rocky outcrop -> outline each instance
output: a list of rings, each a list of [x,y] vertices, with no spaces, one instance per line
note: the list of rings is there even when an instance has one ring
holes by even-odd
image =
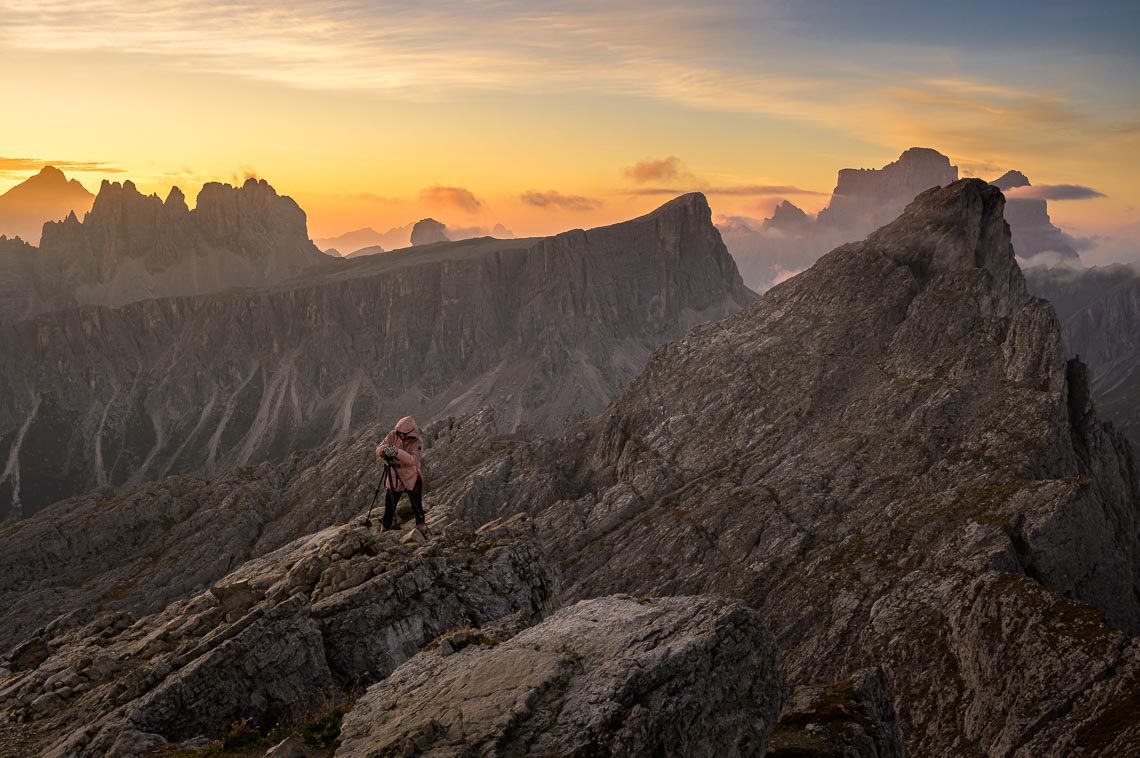
[[[1104,728],[1096,744],[1129,745],[1135,722],[1108,712],[1109,692],[1127,692],[1133,683],[1132,637],[1140,628],[1140,485],[1132,452],[1121,437],[1100,425],[1076,363],[1065,361],[1059,324],[1049,304],[1028,295],[1011,248],[1000,191],[976,179],[921,194],[900,218],[859,243],[842,246],[737,315],[699,328],[657,351],[625,394],[601,416],[555,442],[517,444],[484,462],[444,495],[474,522],[521,509],[532,515],[564,579],[568,600],[610,594],[723,593],[763,608],[784,653],[784,667],[794,685],[847,680],[856,669],[880,665],[894,694],[908,750],[920,754],[1042,754],[1065,744],[1092,746],[1091,730]]]
[[[1084,269],[1065,266],[1031,268],[1026,270],[1026,278],[1031,291],[1053,302],[1062,323],[1066,350],[1070,356],[1078,356],[1091,368],[1091,389],[1099,412],[1105,420],[1109,420],[1129,438],[1136,449],[1140,449],[1140,275],[1133,266],[1117,265]]]
[[[171,603],[158,613],[138,619],[126,612],[97,615],[92,621],[64,618],[40,630],[36,635],[52,652],[36,666],[0,677],[0,714],[50,738],[39,748],[45,756],[130,755],[144,740],[151,748],[204,735],[215,738],[221,726],[246,720],[264,732],[277,723],[297,723],[321,710],[329,700],[381,679],[443,632],[505,619],[519,627],[541,619],[551,604],[552,579],[529,542],[492,531],[477,536],[457,525],[421,548],[402,543],[395,532],[381,534],[357,521],[319,531],[238,568],[206,591]]]
[[[411,245],[418,246],[450,241],[447,231],[447,227],[442,223],[431,218],[427,218],[417,222],[412,229],[410,239]]]
[[[900,733],[898,718],[891,700],[887,683],[881,670],[869,669],[856,672],[847,680],[820,685],[806,685],[795,688],[781,714],[767,753],[770,758],[830,758],[834,756],[849,758],[903,758],[906,754]]]
[[[277,283],[327,261],[308,239],[305,214],[290,198],[280,196],[263,180],[248,179],[241,188],[209,182],[200,190],[195,209],[190,211],[181,190],[173,187],[165,201],[140,194],[132,182],[104,182],[91,210],[81,222],[74,212],[62,221],[46,223],[34,267],[19,284],[28,291],[25,301],[0,305],[0,322],[11,322],[38,313],[84,304],[115,306],[154,297],[196,294]]]
[[[738,604],[710,598],[610,598],[579,602],[503,643],[496,638],[478,638],[455,650],[445,646],[419,654],[365,694],[345,719],[338,756],[383,755],[683,755],[687,756],[762,755],[785,693],[777,671],[777,652],[757,613]]]
[[[587,231],[577,230],[546,239],[480,240],[419,248],[348,261],[325,258],[331,269],[286,286],[205,296],[151,300],[116,308],[76,308],[29,319],[0,329],[0,355],[26,357],[0,367],[0,454],[7,463],[0,480],[0,516],[27,514],[61,498],[98,487],[131,484],[179,472],[217,473],[233,465],[283,460],[291,451],[340,441],[370,422],[412,414],[422,422],[492,407],[502,428],[553,432],[602,408],[635,376],[654,347],[684,334],[692,325],[733,313],[755,297],[744,285],[714,226],[705,197],[689,194],[638,220]],[[243,190],[212,189],[191,214],[203,212],[204,227],[214,231],[272,191],[248,184]],[[141,197],[133,199],[158,215],[180,212]]]
[[[0,195],[0,234],[11,238],[18,237],[32,245],[39,245],[43,225],[47,222],[58,221],[73,213],[82,215],[91,209],[95,197],[75,179],[68,180],[62,171],[52,166],[44,166],[37,174]]]

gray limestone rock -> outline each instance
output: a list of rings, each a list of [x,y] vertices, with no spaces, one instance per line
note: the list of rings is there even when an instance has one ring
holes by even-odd
[[[638,595],[719,592],[763,608],[783,651],[792,684],[845,680],[857,669],[878,665],[887,675],[909,751],[919,754],[1006,755],[1032,744],[1048,752],[1068,727],[1101,722],[1117,730],[1097,739],[1128,741],[1133,719],[1106,719],[1095,698],[1081,715],[1069,709],[1101,688],[1128,689],[1134,670],[1121,651],[1140,628],[1140,482],[1130,445],[1099,422],[1079,363],[1065,361],[1059,323],[1048,304],[1029,295],[1011,248],[1000,191],[976,179],[921,194],[902,217],[858,243],[840,247],[736,316],[694,329],[685,339],[659,349],[623,396],[598,418],[553,441],[519,442],[478,465],[446,495],[475,524],[522,511],[529,513],[563,577],[568,600],[625,592]]]
[[[683,755],[687,756],[762,755],[784,696],[774,644],[756,612],[723,599],[694,597],[632,599],[612,597],[580,602],[505,642],[484,639],[446,655],[442,649],[423,652],[366,693],[345,718],[338,756],[389,755]]]
[[[445,631],[507,619],[529,626],[550,610],[554,583],[530,541],[477,537],[461,525],[445,531],[428,545],[412,548],[357,523],[327,528],[242,565],[208,591],[183,598],[121,629],[102,620],[61,628],[52,640],[54,654],[33,670],[10,673],[0,680],[0,720],[16,720],[53,737],[43,750],[47,756],[101,756],[121,743],[135,745],[138,731],[172,743],[216,732],[226,724],[246,720],[264,732],[277,723],[302,723],[337,697],[382,678]]]
[[[604,408],[640,370],[652,349],[699,323],[735,312],[752,300],[720,239],[703,195],[681,197],[640,219],[588,231],[576,230],[545,239],[477,240],[428,246],[348,261],[327,259],[323,272],[280,287],[145,301],[118,308],[76,308],[0,327],[0,356],[22,356],[0,363],[0,457],[9,462],[0,473],[0,516],[24,516],[65,497],[100,487],[127,486],[185,471],[214,475],[232,466],[284,460],[294,451],[343,440],[367,424],[413,415],[423,424],[490,406],[506,432],[523,426],[551,434]],[[217,236],[229,219],[237,223],[269,202],[271,189],[248,185],[240,190],[212,189],[210,206],[194,210]],[[125,202],[157,204],[120,188]],[[173,213],[159,203],[152,214]],[[130,242],[141,250],[153,240]]]

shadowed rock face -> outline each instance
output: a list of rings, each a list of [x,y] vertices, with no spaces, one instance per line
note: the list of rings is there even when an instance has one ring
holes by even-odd
[[[893,691],[909,750],[925,754],[1049,754],[1110,717],[1106,709],[1134,688],[1134,634],[1140,627],[1140,490],[1133,453],[1123,438],[1100,426],[1080,364],[1064,360],[1059,325],[1048,303],[1029,296],[1013,255],[1000,192],[976,179],[921,194],[902,217],[860,243],[843,246],[737,315],[702,327],[657,351],[628,391],[600,417],[557,442],[521,446],[481,465],[462,486],[440,493],[475,521],[520,509],[532,513],[564,578],[568,599],[610,594],[724,593],[763,608],[776,634],[792,684],[845,680],[858,667],[882,665]],[[1097,737],[1106,744],[1132,745],[1134,718]]]
[[[1026,270],[1027,281],[1031,291],[1053,302],[1062,323],[1066,350],[1070,356],[1078,355],[1091,368],[1091,388],[1100,414],[1116,426],[1140,449],[1140,275],[1134,267],[1117,264],[1109,267],[1084,269],[1035,267]]]
[[[280,196],[263,180],[248,179],[241,188],[208,182],[198,195],[196,209],[189,210],[182,192],[174,187],[164,203],[156,195],[142,196],[132,182],[116,183],[104,182],[91,210],[81,222],[73,212],[62,221],[46,223],[34,266],[23,275],[19,295],[0,303],[0,323],[8,323],[42,313],[81,304],[114,306],[154,297],[196,294],[278,282],[328,261],[308,239],[305,214],[290,198]]]
[[[830,758],[837,755],[846,758],[903,758],[906,754],[900,733],[898,720],[882,671],[866,669],[854,673],[850,679],[821,685],[804,685],[794,689],[780,716],[776,729],[769,743],[768,758]]]
[[[340,440],[368,422],[413,414],[421,421],[492,406],[502,427],[554,432],[601,409],[635,376],[654,347],[684,334],[692,325],[733,313],[755,297],[743,284],[714,226],[704,196],[689,194],[638,220],[588,231],[577,230],[546,239],[473,241],[420,248],[351,261],[329,260],[330,272],[277,288],[145,301],[118,308],[73,308],[0,328],[0,355],[27,357],[0,367],[0,453],[9,464],[0,480],[0,516],[31,512],[55,500],[100,486],[139,482],[182,471],[218,472],[232,465],[283,459],[290,451]],[[215,188],[202,211],[205,229],[224,229],[226,215],[243,212],[237,191]],[[157,214],[183,213],[120,190]]]
[[[360,699],[345,721],[338,756],[397,755],[414,748],[416,755],[673,755],[696,756],[763,755],[784,694],[776,668],[776,647],[754,611],[720,598],[679,597],[641,599],[603,598],[577,603],[500,645],[497,640],[421,653]]]

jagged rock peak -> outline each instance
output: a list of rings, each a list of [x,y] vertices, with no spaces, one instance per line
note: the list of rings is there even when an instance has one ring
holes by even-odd
[[[66,178],[63,172],[54,166],[46,165],[35,176],[59,182],[65,182]]]
[[[786,200],[782,200],[775,208],[771,217],[763,221],[762,228],[766,230],[773,229],[802,229],[810,224],[811,219],[803,210]]]
[[[425,218],[416,223],[412,230],[410,241],[413,246],[432,244],[434,243],[450,241],[447,231],[446,225],[432,218]]]
[[[706,197],[702,192],[691,192],[679,196],[668,201],[657,208],[642,216],[625,223],[633,223],[650,220],[694,220],[700,225],[715,228],[712,222],[712,212]]]
[[[1019,171],[1015,170],[1010,170],[997,179],[994,180],[990,183],[998,187],[1004,191],[1020,187],[1026,187],[1031,186],[1030,181],[1026,175]]]
[[[1006,200],[999,189],[979,179],[965,179],[941,188],[933,188],[918,195],[898,219],[869,236],[866,243],[879,248],[894,260],[908,266],[921,282],[941,273],[983,269],[991,275],[994,292],[1010,312],[1023,304],[1026,298],[1024,280],[1015,261],[1009,228],[1003,216]]]
[[[172,186],[164,203],[166,209],[183,211],[188,213],[189,211],[184,194],[180,188],[176,186]]]

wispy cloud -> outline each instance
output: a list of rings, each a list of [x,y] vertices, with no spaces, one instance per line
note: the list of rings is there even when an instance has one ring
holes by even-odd
[[[124,170],[109,164],[100,162],[65,160],[48,160],[37,158],[24,158],[0,157],[0,175],[7,176],[17,176],[32,172],[36,172],[49,165],[66,172],[82,173],[87,172],[102,173],[122,173]]]
[[[538,208],[574,211],[584,211],[598,209],[603,203],[599,200],[579,195],[566,195],[554,190],[542,191],[531,190],[522,193],[521,198],[522,202]]]
[[[1082,200],[1106,197],[1106,195],[1090,187],[1073,184],[1054,184],[1050,185],[1036,185],[1014,188],[1003,193],[1008,197],[1019,198],[1037,198],[1056,201],[1067,200]]]
[[[427,204],[438,207],[447,207],[456,208],[472,214],[476,213],[482,208],[483,204],[469,189],[463,187],[441,186],[433,186],[420,191],[420,199]]]

